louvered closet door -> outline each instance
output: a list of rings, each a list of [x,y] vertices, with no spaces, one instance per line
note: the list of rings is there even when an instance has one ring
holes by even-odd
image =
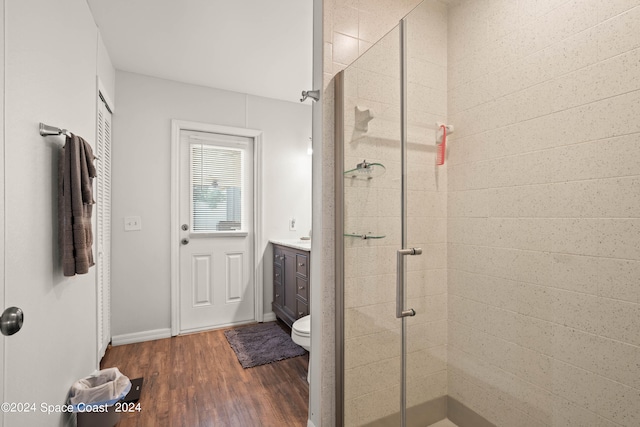
[[[98,131],[96,149],[98,159],[96,163],[97,169],[97,190],[96,194],[97,214],[97,309],[98,316],[97,323],[97,341],[98,361],[102,358],[111,339],[110,322],[110,259],[111,249],[110,245],[111,235],[111,125],[112,115],[104,101],[100,98],[98,108]]]

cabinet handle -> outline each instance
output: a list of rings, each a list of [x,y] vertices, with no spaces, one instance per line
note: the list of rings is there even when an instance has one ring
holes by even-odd
[[[302,263],[298,263],[299,268],[300,267],[302,267],[306,264]]]
[[[275,294],[275,296],[277,299],[280,295],[279,294]]]
[[[304,312],[300,311],[298,313],[299,318],[300,316],[301,318],[304,314]]]
[[[299,284],[298,289],[301,290],[305,289],[305,286],[304,285],[300,285]]]
[[[276,273],[275,276],[275,277],[279,277],[280,275],[280,273]]]

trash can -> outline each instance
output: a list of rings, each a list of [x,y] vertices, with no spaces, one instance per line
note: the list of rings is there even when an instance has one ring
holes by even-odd
[[[131,381],[116,368],[109,368],[99,371],[93,375],[84,378],[74,383],[71,388],[69,400],[77,417],[77,427],[112,427],[120,420],[120,412],[114,411],[114,404],[123,399],[131,388]]]

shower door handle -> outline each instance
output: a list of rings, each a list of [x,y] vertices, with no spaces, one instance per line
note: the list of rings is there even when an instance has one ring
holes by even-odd
[[[404,283],[404,256],[409,255],[418,255],[422,254],[422,248],[410,248],[397,251],[397,272],[396,305],[396,317],[401,318],[409,316],[415,316],[415,310],[411,309],[405,310],[403,306],[404,304],[404,292],[405,288]]]

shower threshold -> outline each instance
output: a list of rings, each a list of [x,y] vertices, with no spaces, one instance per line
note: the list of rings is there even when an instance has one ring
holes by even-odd
[[[457,425],[452,422],[448,419],[444,419],[442,420],[430,425],[429,427],[458,427]]]

